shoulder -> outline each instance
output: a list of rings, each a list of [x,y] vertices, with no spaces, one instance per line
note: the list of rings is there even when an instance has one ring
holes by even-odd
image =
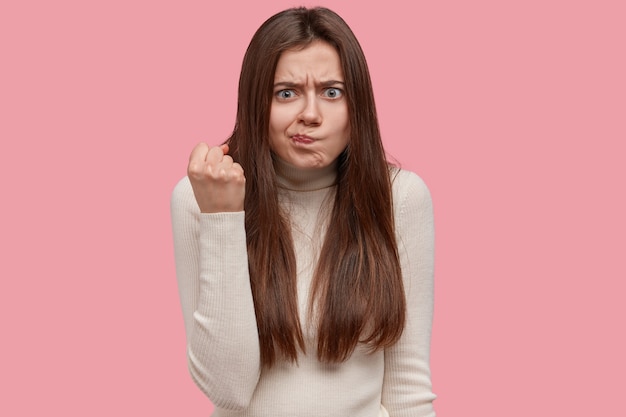
[[[413,209],[431,205],[431,195],[429,190],[423,179],[413,172],[392,166],[390,173],[391,178],[394,210],[396,214],[400,214],[408,208]]]
[[[172,192],[171,199],[171,208],[173,212],[178,212],[182,211],[194,213],[199,211],[195,198],[191,184],[188,177],[186,175],[176,184]]]
[[[174,187],[172,194],[172,198],[181,196],[189,193],[193,193],[190,181],[189,180],[188,176],[185,176],[179,180]]]

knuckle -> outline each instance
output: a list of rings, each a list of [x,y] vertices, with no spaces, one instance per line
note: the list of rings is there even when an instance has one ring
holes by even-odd
[[[220,169],[218,173],[217,174],[217,179],[218,179],[222,182],[228,182],[229,178],[229,173],[224,169]]]
[[[198,175],[201,171],[201,169],[198,163],[193,161],[189,163],[187,171],[189,175],[198,176]]]

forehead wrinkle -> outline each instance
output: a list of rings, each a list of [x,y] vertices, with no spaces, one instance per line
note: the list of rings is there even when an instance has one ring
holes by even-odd
[[[345,85],[345,82],[343,81],[343,77],[333,77],[331,76],[327,77],[315,78],[307,73],[304,78],[304,81],[300,81],[300,77],[293,76],[289,77],[280,76],[275,78],[274,85],[300,86],[304,86],[312,84],[316,86],[331,86],[336,84],[340,84]],[[311,82],[310,79],[314,79]]]
[[[302,50],[288,51],[280,58],[278,67],[274,78],[275,84],[286,83],[284,84],[308,85],[328,85],[332,81],[344,83],[343,70],[339,62],[336,62],[338,57],[336,54],[329,54],[329,50],[318,50],[312,51],[307,48]],[[332,64],[325,63],[327,58]]]

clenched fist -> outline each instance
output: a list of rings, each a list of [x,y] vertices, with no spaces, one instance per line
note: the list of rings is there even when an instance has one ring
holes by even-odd
[[[188,174],[197,203],[202,213],[209,213],[242,211],[244,207],[245,187],[245,178],[243,168],[228,155],[229,148],[227,144],[210,148],[206,143],[200,143],[193,150],[190,156],[188,168]]]

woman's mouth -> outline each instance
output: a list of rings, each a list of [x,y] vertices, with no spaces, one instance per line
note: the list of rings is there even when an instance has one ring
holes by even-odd
[[[314,142],[314,139],[311,138],[305,135],[293,135],[292,137],[291,135],[291,140],[295,142],[295,143],[304,144],[310,144]]]

